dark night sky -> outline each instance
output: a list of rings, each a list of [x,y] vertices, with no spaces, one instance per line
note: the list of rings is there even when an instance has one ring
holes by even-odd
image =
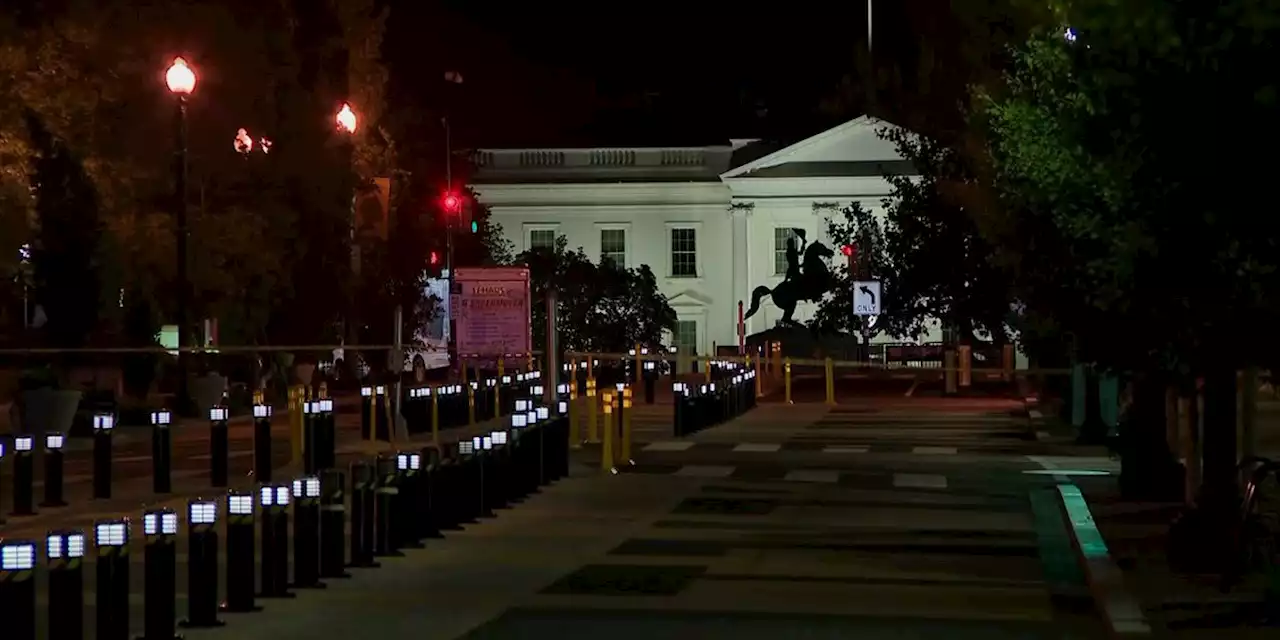
[[[392,97],[432,113],[446,105],[454,114],[455,136],[466,146],[512,146],[566,144],[702,144],[723,141],[730,137],[784,136],[820,127],[815,107],[855,65],[854,54],[863,41],[865,6],[862,2],[825,3],[803,0],[782,5],[654,0],[638,5],[615,3],[519,3],[484,0],[389,0],[392,7],[385,52],[392,75]],[[453,91],[440,80],[447,69],[461,69],[466,81],[461,91]],[[877,39],[881,39],[888,16],[877,14]],[[769,107],[766,119],[756,115],[761,104]]]

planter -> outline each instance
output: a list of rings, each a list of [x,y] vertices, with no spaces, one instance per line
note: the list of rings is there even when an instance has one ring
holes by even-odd
[[[227,387],[227,377],[217,374],[208,374],[192,378],[189,389],[192,400],[195,404],[196,415],[205,415],[210,407],[223,404]]]
[[[24,407],[21,423],[18,427],[18,432],[39,436],[47,432],[57,432],[69,434],[83,393],[76,390],[60,390],[49,388],[40,388],[23,392],[23,403]]]

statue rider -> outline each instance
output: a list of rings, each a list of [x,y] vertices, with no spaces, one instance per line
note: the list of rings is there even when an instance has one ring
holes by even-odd
[[[799,228],[792,229],[793,236],[788,238],[786,242],[786,255],[787,267],[784,281],[788,281],[799,282],[802,275],[800,265],[800,257],[804,250],[807,243],[806,234],[804,230]],[[797,236],[802,242],[798,248],[795,239]]]

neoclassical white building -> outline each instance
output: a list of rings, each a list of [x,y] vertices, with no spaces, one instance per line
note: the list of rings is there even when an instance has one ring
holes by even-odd
[[[804,229],[809,241],[819,240],[836,250],[835,261],[844,259],[827,236],[827,220],[854,200],[877,212],[890,189],[884,173],[911,174],[914,170],[877,131],[890,124],[868,117],[862,117],[785,147],[754,140],[734,140],[722,146],[523,149],[483,149],[476,152],[473,186],[517,251],[554,243],[562,235],[570,248],[582,247],[588,255],[617,260],[631,268],[648,263],[680,319],[674,342],[687,352],[709,353],[714,345],[737,344],[738,301],[749,306],[752,289],[759,285],[775,287],[785,274],[785,242],[792,228]],[[747,335],[774,326],[782,313],[767,300],[761,310],[747,322]],[[816,304],[801,303],[794,317],[802,322],[812,317]]]

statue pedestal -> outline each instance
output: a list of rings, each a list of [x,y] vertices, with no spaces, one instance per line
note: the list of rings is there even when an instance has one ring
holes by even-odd
[[[861,341],[858,336],[847,334],[819,334],[803,326],[781,326],[746,336],[745,341],[749,353],[754,354],[758,352],[757,348],[763,349],[765,354],[769,353],[769,343],[780,342],[782,346],[781,357],[816,359],[830,357],[836,360],[856,360]]]

